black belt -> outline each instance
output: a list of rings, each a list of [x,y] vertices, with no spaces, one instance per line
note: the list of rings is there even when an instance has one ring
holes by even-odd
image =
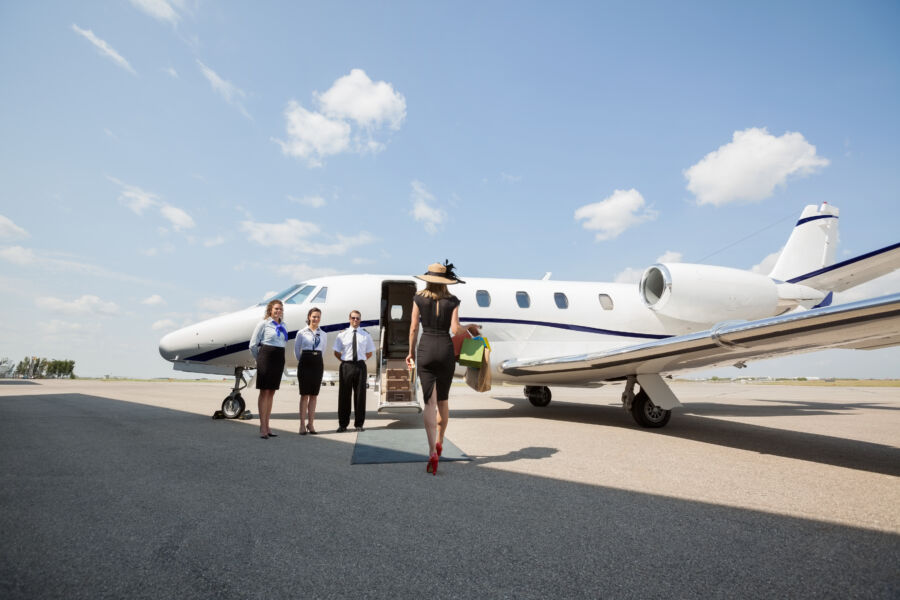
[[[438,335],[449,335],[449,331],[438,328],[423,327],[423,334]]]
[[[302,350],[301,355],[311,355],[316,356],[321,355],[321,351],[313,350]]]
[[[364,362],[366,361],[361,359],[356,361],[350,360],[341,360],[342,364],[351,364],[366,363]]]

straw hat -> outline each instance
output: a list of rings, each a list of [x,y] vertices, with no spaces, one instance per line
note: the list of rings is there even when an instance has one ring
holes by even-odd
[[[457,277],[453,271],[454,266],[445,260],[445,264],[433,263],[429,265],[426,274],[414,276],[417,278],[429,282],[450,285],[458,283],[466,283]]]

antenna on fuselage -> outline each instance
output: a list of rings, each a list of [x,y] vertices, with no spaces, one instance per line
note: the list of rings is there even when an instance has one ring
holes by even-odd
[[[546,272],[542,278],[541,280],[545,280],[543,281],[549,280],[552,274],[552,272]]]

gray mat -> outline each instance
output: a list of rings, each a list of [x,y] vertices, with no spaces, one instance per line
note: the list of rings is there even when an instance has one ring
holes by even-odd
[[[369,464],[415,462],[427,462],[427,438],[424,428],[408,429],[385,429],[368,429],[357,434],[357,438],[351,462],[353,464]],[[445,437],[441,461],[462,461],[471,459]]]

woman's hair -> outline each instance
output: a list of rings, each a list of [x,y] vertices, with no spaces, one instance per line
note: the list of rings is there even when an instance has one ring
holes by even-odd
[[[322,311],[318,308],[316,307],[312,307],[308,312],[306,322],[308,326],[310,323],[310,317],[314,312],[318,312],[321,316]]]
[[[281,305],[283,308],[283,302],[278,299],[274,299],[269,301],[266,307],[266,311],[264,317],[267,318],[271,317],[273,309],[275,305]]]
[[[426,282],[426,287],[417,293],[417,294],[436,300],[452,297],[447,288],[446,284],[430,282]]]

